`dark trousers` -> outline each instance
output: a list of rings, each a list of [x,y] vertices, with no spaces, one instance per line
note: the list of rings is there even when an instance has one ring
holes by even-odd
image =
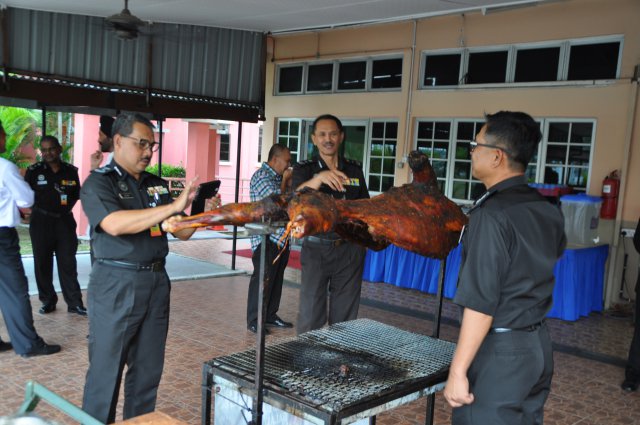
[[[169,315],[170,282],[165,270],[157,272],[129,270],[111,267],[96,262],[91,271],[88,294],[89,333],[89,364],[84,391],[83,410],[103,423],[114,423],[123,367],[127,366],[124,388],[124,420],[154,411],[163,367]]]
[[[358,245],[346,243],[335,247],[305,240],[301,252],[301,282],[299,311],[297,323],[297,334],[321,328],[326,323],[332,324],[356,319],[358,314],[366,249]],[[329,304],[327,309],[327,294],[329,299]]]
[[[34,328],[32,312],[28,290],[28,284],[20,254],[19,241],[16,229],[12,227],[0,227],[0,307],[14,351],[18,354],[24,354],[30,352],[37,345],[43,343]]]
[[[280,252],[277,244],[267,238],[265,253],[265,262],[264,285],[263,304],[266,321],[275,321],[279,307],[281,298],[284,272],[288,262],[290,252],[288,244],[275,264],[273,262]],[[262,244],[260,244],[253,253],[252,257],[252,261],[254,269],[249,284],[247,304],[247,325],[257,321],[258,313],[259,280],[260,258]]]
[[[452,418],[452,425],[487,425],[541,425],[543,421],[543,409],[550,390],[553,371],[553,362],[551,340],[545,324],[537,330],[532,332],[516,331],[487,335],[480,348],[468,372],[470,390],[475,399],[472,404],[453,409]]]
[[[635,316],[635,320],[634,325],[635,327],[633,336],[629,351],[629,354],[625,372],[625,380],[633,381],[640,383],[640,300],[638,300],[638,296],[640,293],[640,275],[638,278],[636,285]]]
[[[76,231],[76,223],[73,215],[68,214],[58,218],[42,214],[35,209],[32,216],[29,229],[32,243],[35,275],[38,288],[40,301],[44,304],[56,304],[58,300],[53,283],[53,258],[55,253],[58,275],[64,299],[69,307],[83,306],[82,296],[77,277],[77,264],[76,257],[78,242]]]

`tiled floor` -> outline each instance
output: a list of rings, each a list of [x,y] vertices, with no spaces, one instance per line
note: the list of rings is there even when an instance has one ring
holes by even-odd
[[[171,323],[166,352],[166,363],[159,394],[157,409],[189,423],[196,424],[201,421],[201,373],[203,361],[249,348],[255,344],[255,336],[247,331],[245,325],[245,311],[248,276],[233,277],[175,282],[172,289]],[[640,393],[625,394],[618,386],[623,376],[622,364],[626,355],[632,331],[629,318],[618,318],[605,314],[581,319],[576,322],[549,321],[553,339],[557,349],[554,356],[556,366],[552,392],[545,411],[545,423],[553,425],[589,425],[640,424]],[[10,352],[0,354],[0,416],[15,412],[23,400],[26,380],[36,380],[75,404],[80,406],[87,363],[86,337],[88,326],[87,320],[67,313],[62,309],[45,316],[36,313],[39,304],[35,296],[32,300],[37,331],[49,342],[62,344],[64,350],[57,355],[24,359]],[[366,317],[404,329],[430,335],[432,330],[430,315],[434,310],[433,297],[411,290],[400,289],[386,284],[364,282],[360,317]],[[230,242],[221,240],[196,240],[171,243],[174,252],[230,266],[232,257],[220,252],[230,249]],[[425,424],[425,403],[423,399],[378,416],[377,424]],[[297,311],[299,270],[287,269],[280,314],[286,320],[295,320]],[[456,323],[457,309],[445,302],[441,338],[456,341],[458,330]],[[436,398],[435,424],[450,423],[450,410],[440,394]],[[42,416],[64,424],[71,421],[42,402],[35,411]],[[267,339],[267,344],[280,338],[294,336],[294,330],[275,330]],[[236,267],[251,271],[250,259],[237,258]],[[4,325],[0,320],[0,334],[6,341],[7,335]],[[247,247],[248,241],[239,241],[239,248]]]

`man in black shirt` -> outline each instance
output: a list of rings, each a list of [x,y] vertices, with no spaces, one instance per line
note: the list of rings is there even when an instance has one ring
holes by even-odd
[[[632,392],[637,390],[640,383],[640,300],[637,299],[640,294],[640,273],[637,278],[635,289],[635,297],[634,332],[629,351],[628,359],[625,370],[625,378],[620,387],[625,391]],[[640,253],[640,219],[639,219],[633,239],[634,246],[637,252]]]
[[[361,246],[342,240],[334,231],[304,238],[301,254],[301,283],[299,313],[297,324],[297,334],[320,328],[326,323],[332,324],[357,318],[366,250]],[[315,189],[328,194],[338,199],[355,199],[370,198],[361,165],[355,161],[346,159],[339,154],[339,148],[345,137],[341,121],[333,115],[322,115],[314,121],[312,131],[312,140],[318,151],[318,155],[293,167],[292,186],[296,191],[305,188]],[[329,295],[329,305],[327,314],[327,291]]]
[[[114,423],[122,373],[126,364],[124,412],[124,420],[150,412],[155,409],[158,386],[161,378],[168,327],[170,282],[164,266],[168,250],[167,234],[160,229],[160,223],[170,216],[181,213],[191,202],[195,189],[193,180],[188,182],[179,197],[172,200],[167,181],[145,171],[158,145],[154,140],[153,124],[141,115],[121,114],[113,125],[115,151],[113,161],[101,168],[94,170],[84,183],[81,194],[82,205],[91,225],[95,261],[90,277],[88,294],[89,316],[89,364],[83,398],[83,410],[103,423]],[[184,229],[173,234],[180,239],[188,239],[196,229]]]
[[[470,146],[473,175],[484,183],[487,190],[470,211],[469,223],[462,240],[463,254],[455,302],[464,308],[458,343],[451,366],[444,395],[453,408],[452,423],[456,425],[465,424],[543,424],[543,407],[549,393],[553,370],[551,342],[544,319],[551,306],[554,283],[553,270],[566,245],[563,218],[560,210],[528,186],[524,172],[540,141],[539,125],[526,113],[505,111],[486,116],[486,122]]]
[[[68,312],[83,316],[87,314],[83,304],[81,292],[77,277],[77,264],[76,257],[78,242],[76,231],[77,226],[72,210],[79,198],[80,184],[77,168],[61,160],[62,149],[58,139],[53,136],[43,136],[40,143],[42,161],[30,166],[26,172],[25,179],[35,193],[35,200],[32,210],[29,229],[33,250],[35,275],[40,299],[42,305],[38,312],[45,314],[53,312],[56,308],[58,298],[53,285],[53,257],[55,252],[60,284]]]

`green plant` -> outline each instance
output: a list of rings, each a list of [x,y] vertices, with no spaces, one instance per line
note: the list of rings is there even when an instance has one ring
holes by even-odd
[[[29,166],[31,162],[30,158],[22,153],[22,148],[30,144],[35,147],[37,131],[40,125],[41,116],[36,111],[22,108],[0,106],[0,119],[6,134],[6,151],[0,155],[4,158],[14,163],[21,168],[25,168]]]
[[[185,178],[186,176],[186,169],[181,165],[176,165],[178,166],[167,164],[162,164],[162,177]],[[147,167],[146,171],[147,171],[153,174],[158,175],[158,164],[155,164]]]

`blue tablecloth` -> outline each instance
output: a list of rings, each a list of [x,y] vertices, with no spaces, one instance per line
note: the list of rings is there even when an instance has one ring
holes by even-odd
[[[567,249],[558,261],[554,270],[556,281],[553,295],[554,301],[553,306],[547,316],[572,321],[593,311],[602,311],[605,263],[608,255],[608,244],[589,248]],[[440,265],[439,260],[424,257],[391,245],[385,249],[377,252],[368,250],[366,258],[363,279],[372,282],[385,282],[401,287],[414,289],[433,294],[437,293],[437,284]],[[455,295],[461,258],[461,246],[458,246],[448,254],[444,288],[444,296],[451,299]]]

